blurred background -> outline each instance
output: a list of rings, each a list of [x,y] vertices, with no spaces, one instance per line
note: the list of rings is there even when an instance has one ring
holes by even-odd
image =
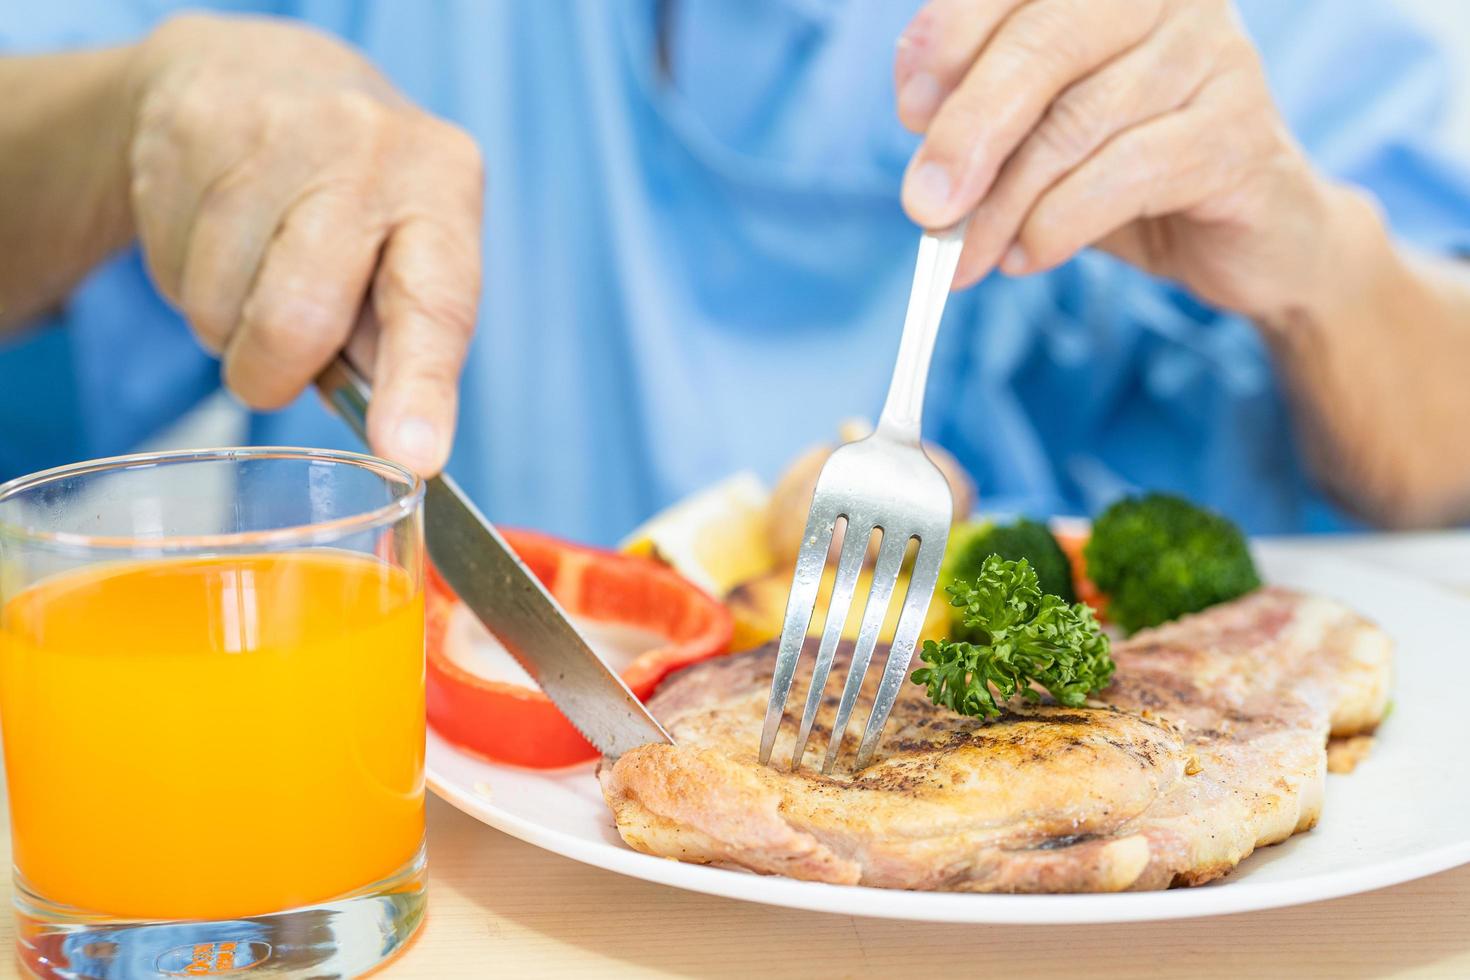
[[[1447,138],[1462,157],[1470,158],[1470,4],[1460,0],[1397,0],[1407,13],[1421,22],[1446,44],[1451,53],[1449,64],[1456,76],[1457,85],[1447,124],[1448,128]],[[1349,0],[1349,2],[1364,2],[1364,0]]]
[[[1408,15],[1417,20],[1444,42],[1452,55],[1447,61],[1456,78],[1455,94],[1446,117],[1446,141],[1463,158],[1470,159],[1470,0],[1343,0],[1344,3],[1396,3]],[[185,418],[150,441],[148,448],[191,448],[229,444],[241,441],[246,430],[246,414],[227,394],[221,393],[207,400]]]
[[[872,8],[823,0],[637,0],[612,5],[424,4],[329,0],[219,0],[218,9],[287,10],[357,47],[417,104],[469,132],[489,160],[484,286],[451,471],[496,519],[608,544],[670,504],[743,469],[769,482],[808,447],[833,441],[841,419],[873,417],[882,402],[918,236],[896,193],[918,138],[898,124],[892,78],[893,44],[919,0]],[[936,356],[924,430],[976,478],[986,510],[1043,515],[1093,515],[1124,493],[1150,488],[1181,494],[1235,518],[1253,534],[1340,531],[1393,523],[1311,469],[1290,397],[1301,392],[1246,315],[1201,303],[1190,287],[1091,251],[1042,276],[995,277],[951,299]],[[1402,240],[1437,253],[1470,243],[1470,4],[1437,0],[1238,1],[1242,22],[1259,48],[1281,113],[1323,172],[1377,193]],[[135,250],[108,262],[15,347],[0,346],[0,478],[70,459],[135,450],[257,442],[356,446],[309,395],[283,412],[251,418],[217,388],[218,371],[151,287]],[[74,0],[45,6],[0,0],[0,52],[36,52],[137,40],[183,0]],[[1423,364],[1448,364],[1444,332],[1414,346],[1398,334],[1337,331],[1426,352],[1398,373],[1354,367],[1330,400],[1330,417],[1380,417],[1359,378],[1425,392]],[[1335,471],[1351,489],[1365,470],[1395,469],[1399,454],[1377,448]],[[241,31],[295,29],[214,21],[220,51],[240,51]],[[1381,445],[1434,447],[1417,417]],[[1307,261],[1336,231],[1289,243]],[[294,76],[262,58],[261,85]],[[1276,109],[1259,102],[1243,121],[1272,120]],[[1460,457],[1425,448],[1449,470]],[[1395,296],[1385,322],[1411,308]],[[1298,227],[1274,210],[1267,227]],[[822,410],[792,411],[798,394]],[[1337,309],[1367,310],[1360,293]]]

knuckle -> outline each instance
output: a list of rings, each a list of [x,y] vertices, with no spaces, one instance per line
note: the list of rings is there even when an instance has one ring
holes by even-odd
[[[410,286],[400,284],[399,292],[403,299],[403,308],[406,313],[419,317],[435,326],[437,331],[449,330],[451,337],[465,341],[473,332],[475,323],[473,299],[465,291],[455,290],[441,284],[425,284]]]
[[[446,232],[438,232],[430,239],[418,243],[420,247],[400,251],[380,269],[375,299],[386,306],[388,315],[401,315],[421,318],[461,339],[466,338],[473,332],[479,287],[479,264],[457,237]]]
[[[372,93],[358,88],[337,93],[323,104],[319,113],[322,124],[331,127],[334,134],[329,152],[334,157],[355,161],[358,168],[367,167],[370,173],[377,173],[383,161],[405,144],[404,131],[403,114]]]
[[[283,86],[258,93],[254,102],[263,144],[278,146],[302,146],[304,135],[308,151],[335,158],[344,152],[360,152],[374,148],[388,128],[389,109],[368,93],[349,88],[340,88],[306,97],[298,90]]]
[[[316,249],[343,256],[358,256],[364,248],[375,249],[380,245],[389,225],[389,207],[388,192],[381,177],[374,173],[354,169],[320,180],[312,189],[303,203],[295,208],[285,221],[285,231],[298,239],[315,243]]]
[[[240,215],[258,204],[258,185],[263,165],[257,157],[247,156],[236,161],[215,175],[203,189],[196,210],[194,221],[196,228],[208,223],[237,221]]]
[[[393,111],[379,97],[361,88],[350,87],[337,90],[325,101],[324,110],[338,126],[344,126],[355,133],[376,133],[390,128]]]
[[[1226,72],[1237,69],[1261,67],[1262,63],[1259,53],[1250,40],[1233,31],[1225,35],[1216,34],[1214,51],[1218,72]]]
[[[197,133],[206,132],[215,125],[219,115],[219,102],[212,86],[204,84],[174,84],[153,94],[154,105],[145,110],[145,118],[154,118],[165,138],[180,144]]]
[[[483,156],[476,140],[466,131],[457,126],[442,123],[446,149],[457,161],[475,170],[483,167]]]
[[[1101,140],[1102,127],[1110,115],[1105,101],[1094,85],[1078,85],[1066,90],[1052,103],[1037,131],[1037,137],[1042,146],[1057,156],[1070,162],[1080,159],[1096,149]]]
[[[433,149],[433,155],[438,162],[450,168],[452,172],[463,177],[467,183],[477,187],[483,182],[485,165],[483,153],[475,139],[464,129],[440,119],[428,117],[428,143]]]
[[[277,233],[277,240],[292,242],[292,252],[310,251],[322,256],[355,254],[369,238],[375,240],[380,220],[378,193],[373,185],[361,175],[348,171],[322,177],[285,216]],[[320,281],[314,284],[314,291],[327,292],[331,283]]]
[[[324,359],[338,347],[347,333],[345,319],[342,313],[328,302],[321,299],[298,294],[292,297],[276,314],[277,318],[291,325],[294,347],[298,354],[310,360]]]
[[[242,335],[265,359],[274,360],[286,359],[295,353],[295,339],[293,327],[270,306],[269,302],[253,296],[242,309]]]
[[[242,330],[247,332],[251,344],[262,360],[278,364],[322,359],[334,349],[336,342],[336,318],[330,308],[294,292],[281,292],[251,297],[242,312]]]
[[[262,136],[262,142],[268,145],[288,145],[293,133],[300,137],[303,109],[306,103],[296,94],[282,88],[271,88],[255,95],[254,108]],[[312,128],[312,132],[321,133],[322,129]]]
[[[159,142],[158,136],[167,130],[172,112],[169,98],[165,90],[149,89],[141,95],[134,118],[134,135],[132,146],[135,153],[140,152],[140,147],[148,147]]]
[[[466,340],[474,331],[474,302],[467,290],[456,290],[443,281],[427,281],[418,276],[406,275],[401,269],[388,275],[381,294],[391,295],[394,299],[389,305],[388,315],[414,318],[430,326],[434,333],[449,332],[450,336],[461,341]]]

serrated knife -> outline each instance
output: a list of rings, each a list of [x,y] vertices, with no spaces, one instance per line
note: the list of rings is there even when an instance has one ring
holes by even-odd
[[[558,603],[448,475],[441,475],[425,481],[425,537],[428,553],[438,571],[465,604],[520,663],[573,726],[604,755],[614,758],[635,747],[651,743],[672,743],[672,739],[622,681],[589,646]],[[366,442],[366,413],[372,390],[364,379],[341,355],[317,378],[317,386],[330,406]]]

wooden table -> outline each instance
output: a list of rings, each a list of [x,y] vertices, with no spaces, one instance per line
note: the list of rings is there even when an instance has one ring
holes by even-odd
[[[1067,975],[1095,980],[1145,977],[1254,978],[1470,977],[1470,865],[1381,891],[1289,909],[1155,924],[1014,927],[918,924],[786,910],[680,891],[578,864],[486,828],[437,799],[430,799],[429,820],[431,882],[429,919],[411,948],[379,975],[388,980],[470,977],[807,977],[912,976],[942,978],[988,974],[1013,980]],[[1470,535],[1445,535],[1429,539],[1425,572],[1442,579],[1470,573]],[[1412,568],[1414,540],[1379,538],[1352,543],[1352,556]],[[14,969],[12,924],[0,915],[0,969]],[[8,862],[8,834],[0,833],[1,860]]]

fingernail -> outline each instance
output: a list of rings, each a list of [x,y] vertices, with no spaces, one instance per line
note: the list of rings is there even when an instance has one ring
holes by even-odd
[[[948,205],[952,189],[952,184],[948,173],[943,166],[932,162],[922,163],[911,175],[908,184],[908,195],[910,208],[921,220],[927,216],[934,216],[942,213]]]
[[[1015,243],[1008,249],[1003,258],[1001,264],[1002,271],[1009,275],[1016,275],[1024,272],[1028,264],[1028,256],[1020,243]]]
[[[918,61],[919,45],[918,39],[906,33],[898,37],[895,59],[895,76],[901,83],[914,68]]]
[[[907,119],[924,119],[932,115],[939,106],[941,91],[937,78],[929,72],[919,72],[903,84],[898,100],[900,115]]]
[[[932,34],[930,23],[931,18],[927,10],[920,12],[899,37],[896,43],[895,76],[901,84],[917,64]]]
[[[437,465],[440,448],[438,431],[432,423],[420,418],[410,417],[400,422],[394,432],[392,450],[395,459],[416,469]]]

